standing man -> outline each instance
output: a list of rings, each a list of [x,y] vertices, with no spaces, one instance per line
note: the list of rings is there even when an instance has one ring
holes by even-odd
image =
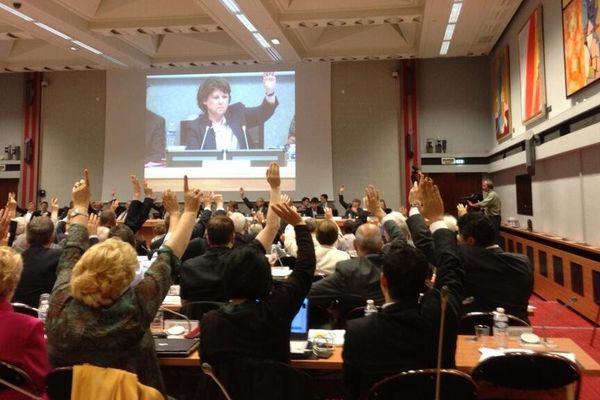
[[[493,223],[494,226],[495,240],[497,244],[501,244],[500,235],[499,233],[501,221],[501,200],[498,194],[493,190],[494,186],[493,181],[489,179],[484,179],[482,183],[483,200],[476,203],[468,202],[471,207],[481,208],[485,215],[489,217]]]

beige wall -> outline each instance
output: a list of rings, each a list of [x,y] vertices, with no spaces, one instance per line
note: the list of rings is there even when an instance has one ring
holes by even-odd
[[[80,177],[84,168],[89,168],[92,188],[92,198],[96,199],[100,198],[103,173],[104,150],[106,73],[102,71],[86,71],[84,72],[64,72],[44,73],[44,79],[50,84],[43,89],[42,106],[42,139],[40,171],[40,189],[45,189],[49,197],[58,196],[61,204],[68,203],[73,182]]]
[[[379,62],[349,62],[332,64],[331,93],[332,140],[333,146],[333,179],[336,198],[339,185],[344,184],[346,188],[346,199],[364,196],[364,188],[370,182],[380,189],[381,195],[390,207],[397,208],[400,204],[400,184],[401,176],[400,165],[399,130],[400,91],[399,80],[392,78],[392,72],[398,69],[398,61],[381,61]],[[342,207],[337,202],[336,207]]]
[[[4,147],[11,145],[17,145],[22,146],[23,128],[23,120],[24,74],[10,73],[12,74],[0,74],[0,153],[4,155]]]

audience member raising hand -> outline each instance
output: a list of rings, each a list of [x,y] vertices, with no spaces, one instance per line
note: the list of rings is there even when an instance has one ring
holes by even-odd
[[[429,177],[422,180],[422,181],[419,187],[419,191],[422,199],[422,215],[429,224],[443,219],[444,209],[443,202],[438,188]]]

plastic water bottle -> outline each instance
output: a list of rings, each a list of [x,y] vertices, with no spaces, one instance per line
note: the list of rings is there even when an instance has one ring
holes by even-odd
[[[366,306],[364,311],[364,315],[367,316],[368,316],[379,313],[378,312],[378,310],[374,303],[374,300],[370,299],[368,299],[366,303]]]
[[[287,158],[288,162],[295,162],[296,160],[296,144],[294,143],[291,144],[290,143],[288,149],[287,154]]]
[[[176,130],[177,132],[176,126],[174,122],[172,122],[168,124],[168,125],[166,141],[168,143],[166,143],[168,147],[173,146],[176,144]]]
[[[49,303],[47,299],[42,299],[40,303],[38,310],[38,317],[41,321],[42,320],[45,324],[46,320],[49,307]]]
[[[502,348],[506,348],[508,345],[508,318],[503,307],[498,307],[494,313],[494,321],[493,334],[497,347]]]

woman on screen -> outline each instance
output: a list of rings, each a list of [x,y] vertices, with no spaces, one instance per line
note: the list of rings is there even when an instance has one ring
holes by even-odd
[[[263,86],[266,93],[262,104],[256,107],[247,107],[241,103],[230,104],[231,89],[227,80],[217,77],[211,77],[206,79],[199,88],[197,96],[198,105],[204,112],[197,118],[182,126],[182,138],[187,138],[186,150],[225,150],[248,149],[249,147],[246,129],[252,127],[260,125],[270,118],[278,104],[275,94],[276,79],[274,72],[264,72],[263,77]]]

